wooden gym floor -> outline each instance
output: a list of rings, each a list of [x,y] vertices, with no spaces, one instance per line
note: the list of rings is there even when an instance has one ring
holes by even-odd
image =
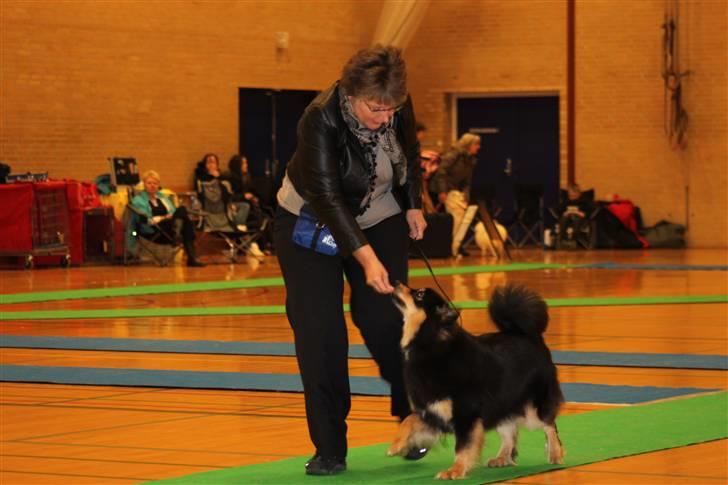
[[[302,395],[295,393],[61,385],[0,382],[0,481],[1,485],[58,483],[89,484],[129,484],[312,454],[305,423]],[[546,339],[553,350],[687,354],[728,354],[728,303],[575,307],[552,308]],[[494,286],[511,280],[527,284],[547,298],[728,295],[727,271],[627,269],[559,269],[443,276],[438,279],[454,301],[487,299]],[[132,318],[0,321],[0,338],[7,335],[275,342],[291,342],[291,333],[284,315]],[[271,277],[280,275],[275,257],[267,257],[264,263],[212,264],[204,268],[140,266],[101,266],[64,269],[0,270],[2,294]],[[723,440],[591,464],[513,480],[517,484],[727,483],[727,440]],[[1,348],[0,364],[279,373],[297,373],[295,358],[284,357]],[[285,300],[282,286],[251,289],[2,305],[2,311],[212,306],[281,305]],[[561,381],[621,385],[728,389],[727,371],[715,370],[597,367],[559,366]],[[514,253],[514,261],[565,263],[611,262],[645,264],[727,265],[727,250],[593,251],[551,252],[531,250]],[[384,397],[354,397],[349,424],[349,444],[353,447],[388,441],[396,429]],[[474,332],[492,330],[484,309],[464,311],[464,326]],[[350,360],[351,375],[376,376],[377,372],[372,360]],[[434,260],[433,266],[496,264],[478,255],[456,260]],[[608,406],[568,403],[563,413],[583,413]],[[411,286],[434,286],[429,276],[412,279]],[[361,343],[361,338],[350,324],[350,343]],[[414,260],[411,267],[423,267],[423,262]]]

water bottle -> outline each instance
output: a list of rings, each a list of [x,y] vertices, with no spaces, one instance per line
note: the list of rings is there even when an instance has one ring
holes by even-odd
[[[201,203],[197,196],[193,194],[193,195],[190,196],[190,208],[192,212],[198,214],[201,212],[202,208]]]
[[[552,249],[553,247],[552,232],[550,228],[546,228],[544,231],[543,240],[545,250],[546,249]]]

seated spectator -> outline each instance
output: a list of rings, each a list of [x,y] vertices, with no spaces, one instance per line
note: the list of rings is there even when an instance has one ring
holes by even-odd
[[[235,155],[228,161],[228,171],[225,175],[225,179],[229,181],[232,192],[233,201],[247,201],[254,205],[259,206],[260,202],[258,197],[254,191],[251,175],[249,171],[247,158],[241,155]]]
[[[250,203],[242,199],[236,199],[232,183],[228,177],[224,177],[220,170],[219,159],[217,155],[213,153],[208,153],[203,157],[202,161],[198,162],[195,172],[195,184],[197,193],[204,208],[205,202],[205,194],[201,183],[217,182],[215,190],[220,192],[223,201],[226,206],[229,204],[233,211],[231,218],[231,223],[239,229],[245,231],[247,230],[247,222],[250,211]]]
[[[560,214],[569,213],[577,214],[585,218],[595,207],[594,200],[594,194],[593,190],[583,192],[580,188],[579,185],[574,183],[569,185],[566,191],[561,190]]]
[[[144,185],[144,191],[133,197],[131,204],[137,211],[145,217],[139,229],[140,236],[150,240],[155,235],[155,242],[170,244],[182,241],[187,258],[187,266],[194,267],[206,266],[196,258],[194,243],[195,237],[194,225],[190,220],[184,206],[176,208],[170,199],[160,192],[160,177],[158,173],[152,170],[147,170],[142,176],[142,181]]]
[[[578,184],[573,183],[568,186],[566,191],[562,190],[559,208],[559,221],[560,237],[563,242],[574,241],[575,236],[590,230],[589,223],[589,216],[595,208],[593,191],[582,192]]]

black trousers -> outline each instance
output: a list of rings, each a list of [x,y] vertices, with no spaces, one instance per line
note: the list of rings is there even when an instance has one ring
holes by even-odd
[[[345,457],[347,450],[346,436],[347,428],[346,421],[351,403],[348,370],[348,338],[343,309],[344,274],[351,290],[350,303],[352,320],[359,330],[369,351],[378,365],[381,376],[391,385],[391,411],[393,416],[404,418],[411,412],[404,384],[400,343],[402,332],[402,316],[393,303],[391,296],[377,293],[367,285],[363,269],[353,257],[327,256],[292,243],[292,233],[297,217],[279,207],[275,217],[274,242],[286,286],[286,308],[288,319],[294,333],[296,353],[303,384],[309,434],[318,454],[328,457]],[[404,214],[397,214],[364,231],[369,242],[380,260],[387,270],[391,281],[407,282],[408,254],[408,228]]]
[[[181,206],[175,210],[171,219],[165,219],[158,224],[158,228],[154,227],[155,232],[149,235],[140,234],[148,239],[153,239],[160,244],[175,244],[176,240],[182,240],[185,244],[195,241],[195,227],[189,217],[185,207]]]

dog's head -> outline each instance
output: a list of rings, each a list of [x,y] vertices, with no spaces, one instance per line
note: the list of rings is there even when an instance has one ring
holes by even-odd
[[[395,304],[402,314],[404,319],[404,326],[401,344],[403,348],[407,346],[424,325],[441,339],[448,338],[450,328],[457,325],[458,314],[439,293],[430,288],[412,289],[400,283],[396,285],[393,297]]]

